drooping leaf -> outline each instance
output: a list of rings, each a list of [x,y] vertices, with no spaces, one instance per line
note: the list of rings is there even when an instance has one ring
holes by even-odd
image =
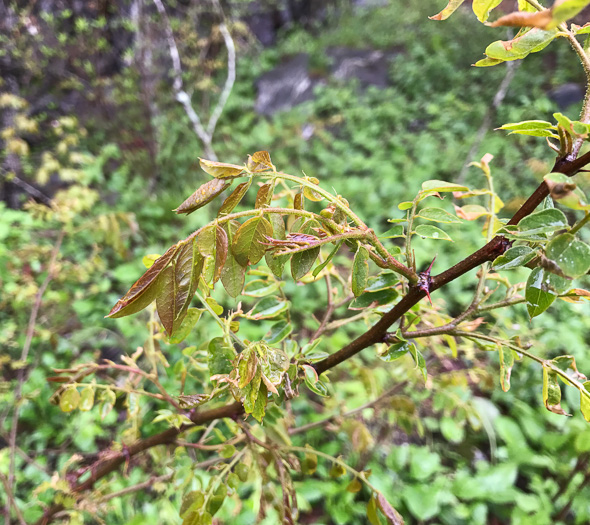
[[[258,216],[250,219],[241,225],[233,238],[231,248],[233,255],[238,263],[245,267],[251,264],[255,264],[259,262],[265,254],[267,247],[265,244],[268,238],[272,236],[273,232],[272,227],[268,220],[262,216]]]
[[[461,221],[459,218],[452,214],[441,208],[433,207],[427,207],[420,210],[416,217],[439,223],[460,223]]]
[[[116,304],[109,313],[107,317],[114,318],[122,317],[136,313],[148,306],[155,299],[160,290],[160,283],[158,278],[163,271],[167,266],[180,248],[180,244],[176,244],[168,249],[161,257],[157,259],[143,275],[131,288]]]
[[[59,403],[60,409],[64,412],[70,412],[74,410],[79,406],[80,400],[80,394],[75,386],[71,386],[66,388],[62,394],[61,394]]]
[[[300,252],[293,255],[291,261],[291,271],[293,279],[297,281],[307,274],[311,269],[320,252],[320,246]],[[298,232],[307,235],[312,235],[318,237],[314,229],[319,227],[319,223],[313,219],[309,219],[304,222]]]
[[[312,274],[314,278],[327,266],[339,250],[343,243],[343,241],[339,241],[334,247],[326,259],[313,270]]]
[[[586,421],[590,422],[590,380],[583,383],[584,390],[581,393],[581,411]]]
[[[94,405],[94,398],[95,392],[94,387],[89,385],[82,389],[80,396],[80,401],[78,407],[80,411],[87,411],[91,410]]]
[[[221,281],[226,291],[231,297],[236,298],[242,291],[245,280],[245,267],[238,263],[231,252],[230,250],[227,255],[226,261],[221,271]],[[234,237],[240,226],[240,224],[236,221],[231,221],[223,226],[228,238],[228,242],[231,246]]]
[[[537,256],[537,252],[526,246],[516,246],[507,250],[505,253],[494,260],[492,265],[495,271],[508,270],[523,266],[525,265]]]
[[[211,376],[229,374],[233,369],[233,362],[236,357],[236,353],[234,349],[227,345],[227,344],[222,337],[218,337],[211,340],[208,346],[208,367]]]
[[[244,166],[237,165],[212,161],[200,158],[200,165],[203,170],[204,171],[217,179],[222,179],[235,178],[244,172]]]
[[[527,301],[527,309],[530,317],[533,318],[541,314],[552,304],[557,296],[569,287],[569,281],[542,268],[537,267],[530,274],[526,284],[525,293],[525,297]]]
[[[504,26],[513,27],[534,27],[542,29],[547,29],[552,23],[553,19],[551,10],[547,9],[540,11],[531,12],[525,11],[518,11],[510,13],[501,17],[491,24],[489,25],[492,27],[500,27]]]
[[[180,326],[196,290],[199,278],[203,269],[204,258],[198,253],[196,239],[194,238],[180,246],[176,256],[162,274],[162,289],[156,300],[158,315],[169,336],[173,335],[176,329]]]
[[[432,20],[444,20],[451,16],[455,10],[459,8],[464,1],[465,0],[449,0],[447,6],[437,14],[428,18]]]
[[[272,199],[274,188],[274,183],[270,182],[272,183],[267,183],[262,185],[258,190],[255,202],[255,208],[261,208],[268,207],[270,204]]]
[[[557,414],[569,416],[571,415],[564,411],[561,405],[561,389],[558,382],[558,378],[556,372],[550,370],[547,366],[543,366],[543,387],[542,392],[544,404],[549,411]]]
[[[178,327],[173,334],[167,341],[171,344],[178,344],[182,342],[189,335],[200,318],[203,311],[202,309],[194,308],[188,308],[186,314]]]
[[[186,213],[187,215],[206,205],[214,199],[231,185],[231,182],[226,181],[219,179],[213,179],[201,186],[174,211],[178,214]]]
[[[428,380],[427,379],[427,375],[426,362],[421,352],[417,348],[413,343],[408,347],[408,351],[412,356],[415,362],[416,366],[422,374],[424,381]]]
[[[485,53],[489,58],[507,61],[521,59],[525,58],[528,54],[540,51],[550,44],[553,39],[557,36],[557,30],[543,30],[534,28],[509,41],[497,41],[491,44],[486,48]]]
[[[549,189],[552,198],[561,204],[569,208],[576,210],[590,210],[590,205],[584,193],[575,183],[572,178],[560,173],[551,173],[543,177]]]
[[[423,238],[428,238],[432,239],[449,241],[453,242],[452,238],[445,232],[439,228],[431,225],[418,225],[415,229],[414,233],[418,235]]]
[[[357,297],[363,293],[368,283],[369,269],[368,263],[369,255],[368,250],[362,245],[360,244],[353,261],[351,281],[353,294]]]
[[[224,215],[230,214],[241,201],[246,194],[251,184],[251,178],[247,181],[239,184],[233,191],[224,201],[221,206],[219,210],[218,215],[220,217]]]
[[[564,233],[552,239],[548,244],[546,248],[546,253],[547,257],[555,262],[567,277],[577,278],[587,273],[590,268],[590,246],[583,242],[576,239],[574,235],[568,233]]]
[[[383,512],[388,521],[389,525],[404,525],[404,521],[402,517],[387,500],[382,493],[378,493],[377,497],[377,501],[379,509]]]
[[[487,21],[490,12],[502,2],[502,0],[473,0],[472,8],[474,12],[478,18],[481,23]]]
[[[260,385],[259,391],[255,401],[251,415],[261,424],[264,417],[268,398],[268,390],[266,386],[263,381]]]
[[[372,495],[367,506],[367,518],[371,525],[381,525],[381,521],[378,514],[378,507],[375,495]],[[460,0],[461,3],[464,0]]]
[[[265,261],[275,276],[281,278],[283,273],[284,267],[289,257],[288,255],[276,255],[270,251],[265,254]],[[282,240],[286,239],[286,234],[284,220],[280,214],[269,214],[268,217],[272,227],[272,238],[275,239]]]

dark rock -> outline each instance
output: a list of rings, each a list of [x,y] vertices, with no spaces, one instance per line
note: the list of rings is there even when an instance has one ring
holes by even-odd
[[[560,110],[563,110],[574,104],[581,102],[584,98],[585,93],[583,88],[580,84],[574,83],[565,83],[552,90],[548,94],[549,98],[557,104]]]
[[[389,82],[389,64],[394,53],[387,53],[378,50],[364,49],[354,49],[342,47],[328,49],[327,54],[332,60],[332,65],[330,69],[331,76],[338,80],[343,80],[358,79],[360,83],[361,87],[376,86],[382,88],[386,87]]]
[[[260,77],[256,83],[258,93],[255,106],[255,110],[260,114],[269,116],[279,111],[289,109],[301,103],[313,99],[313,88],[320,82],[309,75],[309,55],[301,53],[295,56]]]

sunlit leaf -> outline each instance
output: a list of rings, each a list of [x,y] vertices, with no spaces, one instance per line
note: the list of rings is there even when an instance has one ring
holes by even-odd
[[[270,154],[266,151],[258,151],[253,154],[248,156],[248,160],[247,165],[248,169],[252,172],[259,172],[271,170],[274,170],[275,168],[271,160]]]
[[[581,411],[586,421],[590,422],[590,380],[583,383],[584,390],[581,391]]]
[[[237,165],[212,161],[200,158],[200,165],[203,170],[204,171],[217,179],[224,179],[237,177],[244,172],[244,166]]]
[[[444,20],[448,18],[465,0],[449,0],[447,6],[441,11],[437,14],[428,18],[432,20]]]
[[[543,387],[542,392],[544,404],[549,411],[557,414],[569,416],[571,415],[564,411],[561,405],[561,389],[558,382],[558,378],[557,374],[546,366],[543,366]]]
[[[174,211],[178,214],[186,213],[187,215],[206,205],[213,200],[231,185],[231,183],[220,179],[214,179],[204,184],[200,187]]]
[[[502,0],[473,0],[472,7],[474,12],[478,18],[481,23],[487,21],[490,12],[502,2]]]
[[[445,181],[437,180],[427,180],[422,185],[422,191],[425,192],[439,192],[437,193],[446,192],[463,191],[467,191],[469,188],[463,185],[453,183]]]
[[[94,405],[95,390],[94,387],[90,385],[81,390],[80,399],[78,407],[80,411],[87,411],[91,410]]]

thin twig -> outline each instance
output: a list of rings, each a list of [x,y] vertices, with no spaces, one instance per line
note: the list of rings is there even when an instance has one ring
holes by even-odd
[[[170,473],[168,474],[156,477],[152,477],[145,481],[137,484],[106,495],[96,500],[96,504],[101,504],[116,498],[120,497],[148,488],[153,485],[157,483],[168,481],[173,477],[174,473]]]
[[[13,494],[11,490],[11,486],[6,477],[0,472],[0,480],[4,486],[8,504],[8,512],[6,515],[6,525],[10,525],[10,507],[14,508],[16,514],[20,524],[22,525],[26,525],[26,520],[25,522],[24,517],[15,501]]]
[[[25,379],[25,369],[24,365],[27,361],[43,296],[49,284],[53,278],[57,259],[65,234],[65,230],[61,230],[59,234],[52,252],[45,279],[37,292],[31,313],[29,318],[25,340],[20,358],[21,367],[18,371],[17,378],[17,384],[14,395],[14,406],[10,432],[9,447],[10,451],[9,458],[9,467],[8,484],[14,489],[16,488],[15,475],[16,439],[20,405],[22,398],[22,389]],[[6,504],[7,517],[10,515],[10,501],[8,500]]]

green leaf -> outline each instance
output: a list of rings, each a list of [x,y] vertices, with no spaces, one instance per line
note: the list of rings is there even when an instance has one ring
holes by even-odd
[[[59,403],[60,409],[64,412],[70,412],[76,409],[79,405],[81,396],[76,387],[70,386],[65,389],[65,391],[61,394]]]
[[[272,251],[266,252],[265,259],[267,264],[275,276],[281,278],[283,273],[284,267],[289,258],[289,255],[274,255]],[[286,234],[284,220],[280,214],[269,214],[268,217],[272,227],[273,232],[272,237],[278,240],[286,240]]]
[[[540,51],[550,44],[552,40],[557,37],[557,29],[547,30],[543,30],[536,28],[532,29],[509,41],[497,41],[491,44],[486,48],[485,53],[489,58],[507,61],[521,59],[525,58],[528,54]]]
[[[184,317],[197,288],[199,278],[203,269],[204,258],[197,251],[196,239],[194,238],[180,246],[177,257],[173,260],[171,264],[162,274],[162,291],[158,296],[156,302],[159,317],[170,337],[180,325]]]
[[[550,370],[547,366],[543,366],[543,388],[542,392],[544,404],[548,410],[554,413],[562,415],[571,415],[564,411],[560,404],[561,400],[561,389],[558,382],[558,378],[556,372]]]
[[[214,493],[210,496],[206,504],[207,513],[204,513],[199,524],[200,525],[211,525],[212,521],[212,517],[216,514],[221,507],[227,495],[227,487],[222,482],[216,489]]]
[[[433,20],[444,20],[448,18],[465,0],[449,0],[447,6],[441,11],[437,14],[429,18]]]
[[[282,341],[291,334],[293,328],[290,322],[283,320],[277,322],[272,325],[268,333],[264,336],[264,340],[271,345],[277,344]]]
[[[472,7],[473,11],[481,23],[487,21],[490,12],[502,2],[502,0],[473,0]]]
[[[374,292],[366,292],[357,298],[350,304],[349,309],[354,310],[359,310],[371,307],[376,307],[391,303],[400,295],[397,290],[393,288],[388,288]]]
[[[252,180],[250,179],[247,181],[239,184],[233,191],[224,201],[221,206],[219,210],[218,215],[220,217],[231,213],[241,201],[246,194],[251,184]]]
[[[222,337],[218,337],[211,340],[208,346],[208,365],[210,376],[219,375],[225,375],[230,373],[234,367],[233,362],[236,357],[236,353],[234,349],[227,345]]]
[[[461,221],[459,218],[452,214],[441,208],[435,207],[428,207],[422,209],[416,217],[439,223],[460,223]]]
[[[503,60],[497,59],[493,59],[488,57],[480,60],[473,64],[476,67],[489,67],[497,65],[506,62]]]
[[[204,206],[215,199],[219,195],[231,185],[231,182],[224,181],[220,179],[214,179],[201,186],[177,208],[174,211],[178,214],[186,213],[187,215]]]
[[[180,517],[184,518],[192,512],[198,511],[203,505],[205,501],[205,497],[201,491],[192,491],[187,494],[183,497],[179,513]]]
[[[79,405],[78,407],[80,411],[87,411],[91,410],[94,404],[94,400],[95,392],[94,387],[90,386],[86,386],[82,391],[80,397]]]
[[[583,191],[577,187],[573,179],[561,173],[551,173],[543,177],[549,189],[552,198],[561,204],[571,209],[578,210],[590,210],[590,205]]]
[[[256,298],[261,298],[272,294],[276,292],[280,287],[281,282],[264,279],[257,279],[249,282],[245,287],[243,291],[243,295]]]
[[[530,317],[533,318],[544,312],[554,301],[557,295],[565,291],[569,286],[569,281],[561,277],[547,271],[537,266],[530,274],[526,284],[525,293],[525,297],[527,301],[527,309]]]
[[[262,423],[262,420],[265,414],[265,411],[268,399],[268,391],[266,385],[261,382],[260,387],[251,415],[260,423]]]
[[[268,242],[268,238],[272,237],[273,231],[272,226],[266,218],[259,216],[250,219],[240,226],[233,238],[231,249],[235,259],[241,265],[245,267],[249,265],[258,263],[264,255],[267,249],[266,243]]]
[[[519,238],[524,237],[528,239],[537,240],[545,239],[545,234],[554,232],[560,229],[568,227],[567,219],[563,213],[559,209],[551,208],[536,212],[522,219],[518,224],[518,233],[516,234]]]
[[[501,347],[500,345],[498,349],[500,361],[500,379],[502,390],[506,393],[510,388],[510,383],[511,373],[514,362],[514,353],[511,349]]]
[[[424,381],[428,380],[427,379],[427,374],[426,363],[424,358],[422,354],[415,345],[411,344],[408,348],[409,353],[411,354],[415,362],[416,366],[422,374]]]
[[[507,123],[496,129],[503,130],[518,131],[547,130],[551,130],[555,128],[553,124],[549,122],[540,120],[530,120],[514,123]]]
[[[404,230],[404,226],[400,224],[396,224],[388,230],[379,236],[379,238],[387,238],[385,239],[392,238],[405,237]]]
[[[548,244],[546,248],[546,256],[550,259],[557,263],[566,276],[573,278],[577,278],[587,273],[590,268],[590,246],[581,241],[577,240],[574,235],[568,233],[564,233],[552,239]]]
[[[415,229],[414,233],[423,238],[428,238],[432,239],[449,241],[453,242],[452,238],[445,232],[439,228],[431,225],[418,225]]]
[[[297,281],[306,275],[311,269],[320,252],[320,246],[300,252],[293,255],[291,261],[291,273],[294,280]],[[315,228],[319,228],[319,223],[313,219],[309,219],[304,222],[298,232],[304,234],[318,236],[314,229]]]
[[[200,158],[200,165],[203,170],[204,171],[217,179],[232,178],[239,177],[244,171],[244,167],[237,165],[212,161]]]
[[[399,279],[395,273],[391,272],[383,272],[378,275],[369,278],[367,286],[365,290],[367,292],[375,292],[390,288],[394,286],[399,283]]]
[[[230,250],[227,255],[226,261],[221,271],[221,280],[224,287],[227,292],[231,297],[236,298],[242,291],[245,280],[245,267],[238,263],[231,252]],[[231,245],[234,237],[240,225],[237,221],[233,221],[224,225],[224,229],[228,237],[228,244]]]
[[[509,249],[502,255],[495,259],[492,265],[495,271],[508,270],[523,266],[525,265],[537,256],[537,252],[526,246],[516,246]]]
[[[362,245],[360,244],[353,261],[351,281],[353,294],[357,297],[363,293],[368,283],[369,267],[368,263],[369,255],[369,251]]]
[[[548,27],[552,28],[574,17],[590,4],[590,0],[567,0],[560,2],[555,2],[555,4],[552,8],[552,22]]]
[[[108,389],[102,391],[99,396],[100,404],[101,402],[99,411],[101,419],[105,420],[104,419],[111,411],[116,401],[116,394],[112,390]]]
[[[115,305],[110,312],[107,317],[114,318],[122,317],[136,313],[148,306],[158,295],[161,288],[160,275],[170,262],[180,248],[179,243],[168,249],[165,254],[158,258],[143,275],[119,301]]]
[[[378,515],[378,507],[375,495],[372,495],[367,506],[367,518],[371,525],[382,525]]]
[[[401,341],[388,347],[387,351],[383,354],[379,354],[380,359],[384,361],[389,362],[396,360],[404,356],[410,351],[410,347],[415,347],[414,343],[406,341]]]
[[[193,308],[188,308],[186,315],[172,336],[168,340],[168,344],[178,344],[182,342],[191,332],[203,313],[203,309]]]
[[[342,245],[344,241],[339,241],[334,247],[324,262],[315,267],[312,273],[312,274],[314,278],[329,264],[332,259],[336,254]]]
[[[422,192],[439,192],[437,193],[445,192],[466,191],[470,188],[462,185],[440,180],[427,180],[422,185]]]
[[[277,317],[288,309],[290,302],[274,297],[267,297],[258,302],[252,310],[243,316],[247,318],[255,320],[270,319]]]

